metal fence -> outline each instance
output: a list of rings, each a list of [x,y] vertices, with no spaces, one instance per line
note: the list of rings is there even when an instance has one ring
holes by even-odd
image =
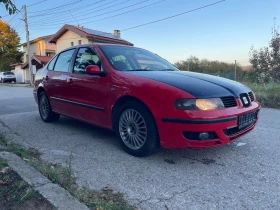
[[[229,79],[234,80],[235,80],[235,75],[234,74],[226,73],[208,73],[211,75],[217,76]]]

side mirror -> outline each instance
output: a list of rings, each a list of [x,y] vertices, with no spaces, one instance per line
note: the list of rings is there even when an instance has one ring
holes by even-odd
[[[98,75],[102,74],[102,72],[100,68],[98,67],[100,66],[94,65],[90,65],[86,67],[86,73],[89,74],[94,75]]]

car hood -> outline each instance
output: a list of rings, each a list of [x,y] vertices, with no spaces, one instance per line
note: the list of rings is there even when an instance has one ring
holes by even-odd
[[[197,73],[182,71],[124,71],[124,73],[134,75],[140,77],[145,78],[164,83],[170,85],[187,92],[192,95],[198,98],[208,98],[229,96],[240,97],[239,95],[242,93],[247,93],[251,91],[249,88],[237,82],[227,79],[216,76],[209,75],[205,74]]]

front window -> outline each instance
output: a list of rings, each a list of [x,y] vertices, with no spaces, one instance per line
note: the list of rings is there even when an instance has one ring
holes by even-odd
[[[146,50],[132,47],[108,46],[100,46],[101,49],[110,63],[114,69],[121,71],[179,71],[178,69],[164,59],[157,55],[153,53]]]
[[[90,65],[98,65],[101,69],[101,62],[99,58],[96,53],[95,53],[93,49],[89,48],[80,48],[76,56],[74,66],[74,73],[80,73],[84,74],[86,71],[86,67]]]

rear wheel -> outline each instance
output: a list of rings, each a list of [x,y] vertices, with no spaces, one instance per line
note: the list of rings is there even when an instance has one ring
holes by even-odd
[[[134,156],[140,157],[148,155],[152,153],[157,149],[159,145],[159,141],[157,128],[155,123],[153,117],[147,108],[142,104],[136,101],[130,101],[121,106],[118,116],[117,121],[116,131],[119,139],[120,139],[122,145],[126,151],[130,154]]]
[[[39,96],[39,101],[38,105],[39,107],[39,111],[41,118],[44,122],[54,122],[58,120],[60,116],[59,114],[53,112],[47,95],[45,92],[41,92]]]

